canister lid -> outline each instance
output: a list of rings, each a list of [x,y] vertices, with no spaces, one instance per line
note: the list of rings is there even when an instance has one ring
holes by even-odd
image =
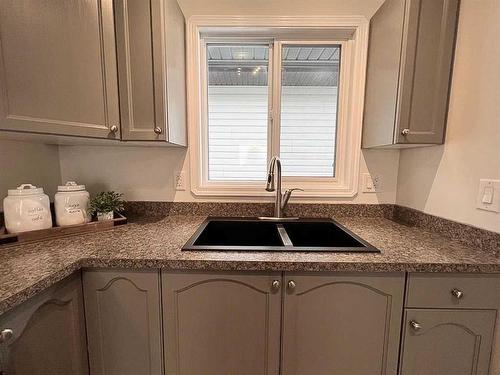
[[[9,189],[8,191],[8,195],[11,196],[23,196],[32,195],[43,194],[44,192],[43,188],[39,188],[31,184],[23,184],[14,189]]]
[[[81,191],[85,190],[85,185],[79,185],[75,182],[73,181],[69,181],[64,185],[58,186],[58,191],[62,192],[77,191]]]

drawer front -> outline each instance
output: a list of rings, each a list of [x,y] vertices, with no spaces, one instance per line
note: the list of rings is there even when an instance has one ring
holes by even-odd
[[[469,308],[500,309],[500,275],[482,274],[420,274],[410,273],[407,289],[406,307],[425,308]]]

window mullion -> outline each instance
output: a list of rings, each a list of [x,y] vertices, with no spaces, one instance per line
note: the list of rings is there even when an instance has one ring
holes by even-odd
[[[271,134],[270,138],[271,142],[270,152],[271,156],[279,156],[280,142],[281,105],[281,42],[275,40],[272,51],[273,51],[272,64],[272,90],[271,94],[272,110]]]

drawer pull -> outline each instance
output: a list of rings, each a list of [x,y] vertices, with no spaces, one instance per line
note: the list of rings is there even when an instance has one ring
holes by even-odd
[[[412,320],[409,323],[411,327],[414,331],[418,331],[421,330],[422,327],[421,324],[416,321]]]
[[[451,293],[453,297],[457,298],[455,299],[459,299],[463,298],[464,294],[461,290],[454,288],[456,289],[452,289]]]

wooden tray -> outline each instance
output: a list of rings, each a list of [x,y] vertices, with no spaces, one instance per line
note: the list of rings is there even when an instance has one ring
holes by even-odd
[[[100,221],[94,220],[88,223],[61,227],[54,226],[53,228],[32,231],[19,233],[16,234],[7,232],[4,226],[0,226],[0,245],[8,244],[21,243],[58,238],[62,237],[106,230],[116,226],[126,224],[127,222],[127,218],[119,213],[115,212],[113,220]]]

